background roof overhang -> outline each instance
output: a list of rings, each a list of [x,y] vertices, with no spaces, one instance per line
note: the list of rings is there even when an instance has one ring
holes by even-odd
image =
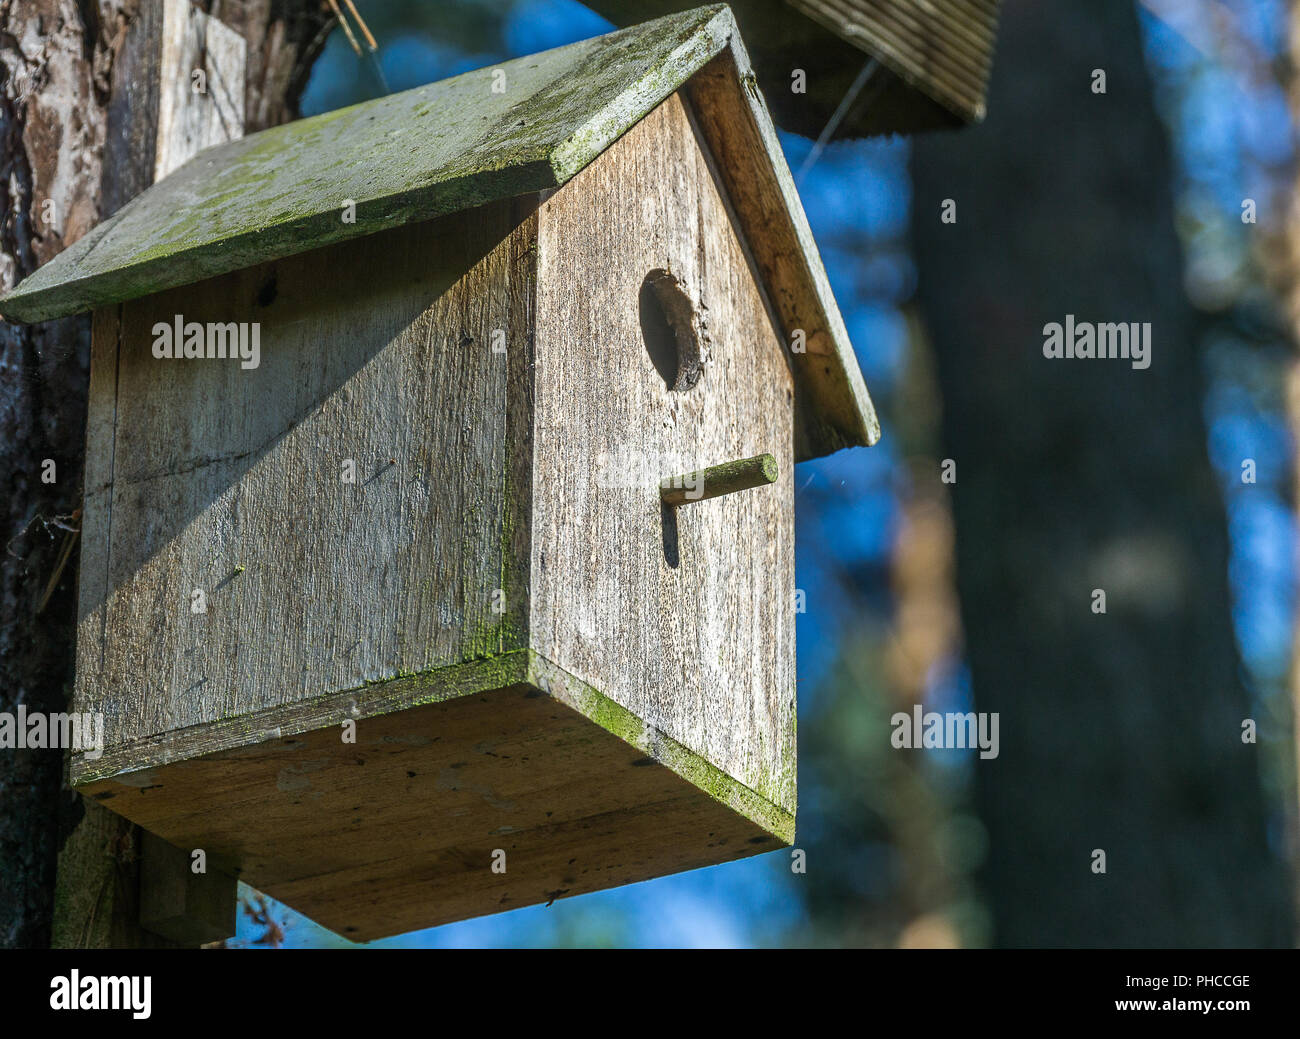
[[[869,56],[876,61],[830,139],[957,128],[983,119],[1001,0],[731,0],[731,5],[774,118],[781,128],[816,139],[855,84]],[[627,25],[690,7],[692,0],[583,0],[617,25]],[[805,93],[791,91],[791,74],[797,68],[806,72]]]

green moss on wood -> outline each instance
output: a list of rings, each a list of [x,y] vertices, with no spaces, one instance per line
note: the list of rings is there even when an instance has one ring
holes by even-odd
[[[687,474],[666,478],[660,489],[661,499],[668,505],[679,506],[774,483],[778,477],[777,463],[770,453],[754,457],[726,462]]]
[[[724,48],[735,29],[729,10],[718,4],[673,15],[635,27],[271,129],[204,151],[34,273],[0,302],[0,311],[8,320],[40,321],[142,296],[410,222],[423,220],[563,184]],[[345,223],[341,214],[346,200],[356,202],[355,222]],[[497,70],[504,74],[505,91],[493,91]]]
[[[70,781],[78,787],[156,767],[180,759],[226,751],[318,730],[325,716],[331,728],[343,717],[363,719],[526,683],[554,697],[602,729],[645,754],[713,798],[790,845],[794,838],[794,816],[762,791],[753,790],[592,687],[559,668],[531,649],[521,649],[453,665],[418,671],[400,671],[319,698],[305,711],[302,705],[267,710],[113,748],[93,762],[80,754],[71,755]],[[778,773],[763,788],[781,790],[793,777]]]
[[[647,723],[609,697],[530,650],[530,682],[579,712],[598,726],[652,758],[713,798],[754,822],[787,844],[793,844],[795,821],[794,814],[785,810],[763,793],[750,788],[701,756]],[[780,791],[790,776],[777,774],[763,787]]]

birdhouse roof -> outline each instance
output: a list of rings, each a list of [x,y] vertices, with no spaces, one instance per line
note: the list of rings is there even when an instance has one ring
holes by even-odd
[[[786,163],[728,7],[712,5],[270,129],[201,152],[41,267],[0,300],[0,316],[19,322],[44,321],[151,294],[360,236],[565,184],[664,99],[693,80],[707,79],[715,117],[700,120],[733,195],[737,213],[785,332],[803,329],[807,353],[793,353],[799,420],[797,455],[803,459],[878,439],[877,420]],[[347,201],[355,202],[355,222],[341,219]]]

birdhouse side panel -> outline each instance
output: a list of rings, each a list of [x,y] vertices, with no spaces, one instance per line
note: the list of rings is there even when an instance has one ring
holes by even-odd
[[[166,759],[165,741],[182,730],[424,673],[526,646],[527,407],[507,407],[511,393],[527,393],[528,316],[532,298],[534,221],[529,207],[508,201],[445,219],[409,226],[130,302],[97,314],[94,338],[75,709],[104,712],[110,748],[142,743],[137,766]],[[214,356],[214,331],[224,339],[226,356]]]
[[[784,346],[709,157],[682,96],[672,95],[541,207],[539,213],[532,644],[543,657],[636,715],[646,746],[666,736],[790,814],[795,808],[795,731],[792,455],[793,382]],[[777,483],[672,508],[660,504],[660,479],[767,452],[775,456]]]

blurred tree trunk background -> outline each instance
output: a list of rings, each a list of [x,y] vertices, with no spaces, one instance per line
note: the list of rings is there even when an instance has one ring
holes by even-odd
[[[953,496],[959,597],[976,710],[1000,713],[1001,756],[976,763],[976,805],[990,836],[983,880],[990,899],[995,943],[1004,946],[1218,947],[1290,945],[1292,920],[1285,866],[1268,841],[1257,745],[1242,742],[1242,720],[1252,717],[1234,637],[1227,578],[1228,542],[1223,502],[1207,454],[1197,316],[1183,293],[1182,258],[1175,230],[1168,141],[1154,104],[1133,0],[1006,0],[985,124],[971,131],[916,140],[913,219],[919,305],[932,340],[943,405],[942,453],[957,463]],[[1048,360],[1042,355],[1043,326],[1071,314],[1080,322],[1152,322],[1152,366],[1136,371],[1124,360]],[[940,222],[944,199],[956,201],[957,223]],[[1096,588],[1106,592],[1106,613],[1092,612]],[[1095,69],[1105,73],[1105,93],[1094,92]],[[1096,851],[1105,853],[1105,873],[1093,872]]]
[[[162,0],[0,0],[0,139],[4,140],[0,187],[0,289],[8,289],[127,202],[152,181],[156,148]],[[0,325],[0,468],[6,484],[0,502],[7,559],[0,572],[0,711],[63,712],[72,686],[76,606],[76,534],[80,509],[90,322],[88,316],[30,326]],[[54,943],[82,947],[149,944],[134,915],[138,830],[63,788],[60,754],[23,750],[0,755],[0,947],[38,947]],[[224,21],[247,41],[245,129],[250,132],[291,118],[328,19],[328,9],[313,0],[208,0],[195,5]],[[54,483],[41,480],[43,459],[55,460]],[[54,906],[57,863],[59,906]]]

